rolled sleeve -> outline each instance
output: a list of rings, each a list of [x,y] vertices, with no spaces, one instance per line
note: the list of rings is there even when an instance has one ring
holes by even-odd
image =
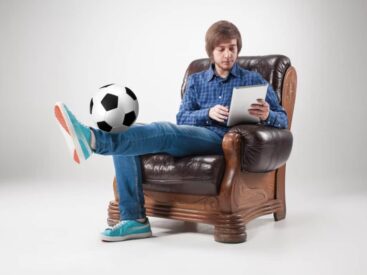
[[[266,125],[273,126],[276,120],[276,114],[275,112],[270,110],[269,113],[269,115],[267,119],[263,121],[263,124]]]
[[[287,114],[283,107],[280,105],[276,94],[271,85],[269,84],[266,97],[266,100],[270,107],[269,114],[268,118],[265,121],[261,122],[265,125],[274,127],[279,128],[287,128],[288,126],[288,119]]]
[[[204,109],[200,109],[202,110],[195,111],[193,115],[196,117],[196,121],[197,125],[208,125],[210,124],[209,113],[210,108],[206,108]]]
[[[209,108],[203,108],[202,110],[197,102],[197,98],[195,86],[195,80],[193,77],[189,77],[187,87],[183,98],[180,107],[179,111],[176,116],[176,120],[178,125],[210,125],[209,112]]]

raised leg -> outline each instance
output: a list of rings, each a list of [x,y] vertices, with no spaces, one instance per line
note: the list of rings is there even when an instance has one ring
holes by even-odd
[[[146,125],[132,125],[127,131],[113,134],[107,133],[96,129],[92,129],[96,139],[96,144],[95,153],[105,155],[136,156],[158,153],[167,153],[177,157],[181,156],[185,156],[193,154],[222,154],[222,138],[214,132],[203,127],[192,126],[188,125],[178,125],[168,122],[154,122]]]

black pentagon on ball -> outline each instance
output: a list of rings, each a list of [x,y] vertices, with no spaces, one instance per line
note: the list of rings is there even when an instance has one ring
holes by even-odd
[[[93,106],[94,105],[93,98],[92,98],[90,102],[90,114],[92,114]]]
[[[128,126],[132,125],[133,123],[136,119],[136,115],[134,111],[132,111],[130,112],[125,114],[124,121],[123,120],[123,125]]]
[[[132,90],[127,87],[125,87],[126,93],[134,100],[138,99],[137,98],[135,94],[134,94]]]
[[[117,108],[118,104],[118,96],[111,94],[107,93],[103,98],[101,101],[102,106],[103,106],[106,111],[112,110]]]
[[[103,121],[99,122],[97,122],[97,124],[98,128],[106,132],[110,132],[112,130],[112,126],[110,126],[107,122]]]

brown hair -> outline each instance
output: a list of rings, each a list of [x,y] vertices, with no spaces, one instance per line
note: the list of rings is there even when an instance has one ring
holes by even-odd
[[[235,25],[228,21],[227,21],[222,20],[217,22],[210,26],[206,33],[205,40],[206,44],[205,48],[207,53],[210,58],[212,58],[212,54],[214,49],[219,43],[233,39],[237,39],[237,43],[238,53],[239,53],[242,47],[242,40],[241,35],[238,29]]]

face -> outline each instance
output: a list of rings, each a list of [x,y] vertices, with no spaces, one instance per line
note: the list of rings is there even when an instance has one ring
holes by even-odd
[[[225,71],[230,71],[236,61],[238,55],[237,40],[233,39],[228,41],[221,43],[214,48],[213,53],[213,58],[215,65],[218,70]]]

